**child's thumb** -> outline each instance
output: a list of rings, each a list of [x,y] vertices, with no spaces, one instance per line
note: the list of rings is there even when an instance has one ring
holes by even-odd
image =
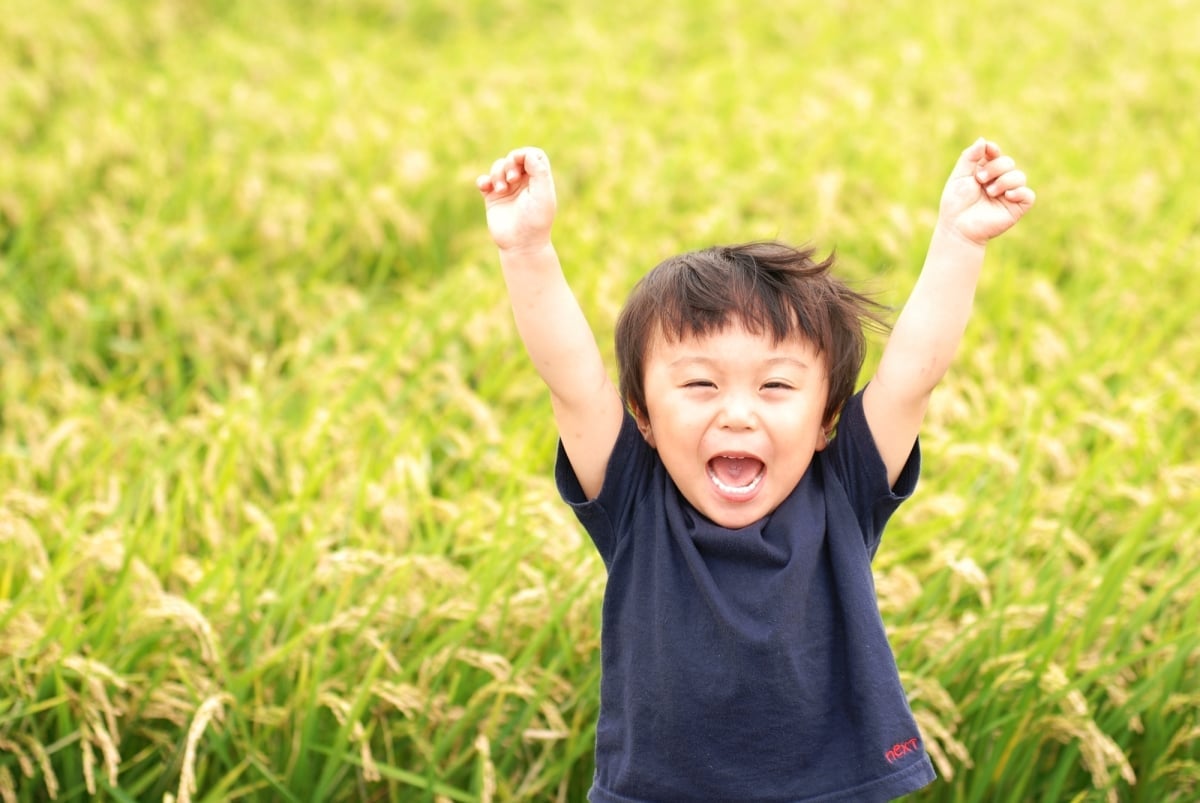
[[[529,178],[529,186],[534,195],[552,205],[556,203],[556,194],[548,156],[539,149],[534,148],[529,151],[524,160],[524,169]]]
[[[962,152],[954,169],[954,175],[958,176],[965,175],[973,175],[976,168],[986,157],[987,142],[984,137],[980,137]]]
[[[536,148],[532,148],[524,159],[526,172],[532,177],[544,177],[550,175],[550,165],[549,160],[545,152]]]

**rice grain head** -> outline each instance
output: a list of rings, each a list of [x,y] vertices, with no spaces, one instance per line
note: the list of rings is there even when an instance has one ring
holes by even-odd
[[[473,744],[479,757],[481,765],[481,777],[480,803],[492,803],[497,789],[496,770],[491,757],[490,741],[485,734],[480,733]]]
[[[8,618],[7,624],[0,632],[0,655],[20,658],[33,655],[37,651],[45,636],[45,630],[28,611],[22,610],[10,615],[12,603],[7,600],[0,600],[0,618]]]
[[[224,715],[224,706],[234,700],[228,693],[220,693],[208,697],[200,705],[188,730],[180,781],[176,798],[177,803],[190,803],[192,794],[196,792],[195,769],[197,746],[207,727],[210,722],[220,722]]]
[[[150,692],[144,703],[142,718],[163,720],[171,723],[182,730],[188,723],[192,713],[191,699],[194,692],[190,687],[176,681],[169,680],[158,684]]]
[[[44,746],[33,737],[29,735],[22,737],[30,752],[36,760],[42,774],[47,796],[51,800],[57,800],[59,788],[59,782],[48,753]]]
[[[1137,778],[1128,759],[1113,740],[1104,733],[1092,719],[1081,720],[1067,716],[1057,715],[1041,719],[1039,723],[1043,732],[1049,737],[1064,744],[1074,743],[1078,746],[1083,764],[1091,775],[1094,789],[1104,791],[1108,802],[1117,803],[1118,795],[1109,775],[1114,768],[1130,786],[1137,784]]]
[[[219,662],[219,655],[213,627],[202,613],[188,601],[174,594],[164,593],[153,600],[144,612],[144,618],[181,623],[194,634],[200,647],[202,658],[206,664],[213,666]]]
[[[33,526],[26,518],[5,508],[0,508],[0,543],[15,542],[24,558],[23,562],[31,580],[36,584],[44,580],[49,569],[50,561],[42,539]]]
[[[111,730],[97,716],[93,710],[89,710],[84,714],[90,725],[89,731],[96,744],[100,749],[109,786],[117,787],[121,758],[117,745],[119,734],[115,729]]]
[[[986,574],[972,557],[959,557],[954,549],[946,549],[942,556],[947,566],[955,576],[962,578],[969,585],[977,591],[980,601],[985,608],[990,607],[992,599],[989,580]]]
[[[90,795],[96,795],[95,768],[96,761],[86,720],[80,727],[80,746],[82,757],[82,765],[85,783],[85,787]]]
[[[124,539],[119,529],[109,526],[81,539],[80,548],[80,553],[82,557],[81,565],[88,566],[95,564],[110,572],[120,571],[125,562],[126,551]]]
[[[7,766],[0,766],[0,799],[5,803],[17,803],[18,799],[16,795],[16,785],[12,775]]]
[[[118,713],[109,696],[108,689],[110,685],[121,691],[128,689],[128,683],[103,663],[76,655],[70,655],[63,660],[63,666],[75,672],[82,680],[87,693],[80,701],[83,712],[83,722],[81,726],[81,745],[83,749],[85,776],[92,778],[89,792],[94,794],[94,767],[95,759],[92,749],[93,745],[101,749],[109,782],[115,787],[120,764]]]
[[[15,756],[21,773],[27,778],[33,777],[34,771],[33,763],[28,755],[22,747],[16,743],[2,737],[0,737],[0,752],[5,751]],[[7,767],[3,768],[7,771]]]
[[[378,680],[372,685],[372,694],[389,704],[407,718],[412,719],[418,718],[426,707],[424,694],[415,686],[409,684]]]
[[[1068,714],[1083,720],[1090,720],[1091,714],[1088,704],[1082,693],[1076,688],[1072,688],[1064,670],[1057,663],[1050,663],[1042,672],[1039,678],[1039,687],[1047,694],[1053,696],[1062,696],[1062,703]]]
[[[925,748],[940,775],[947,781],[952,781],[956,773],[956,767],[970,768],[974,766],[968,749],[963,743],[956,739],[936,713],[928,709],[918,709],[913,711],[913,716],[919,728]]]

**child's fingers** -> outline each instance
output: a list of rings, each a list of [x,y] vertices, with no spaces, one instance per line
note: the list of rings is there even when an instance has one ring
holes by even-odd
[[[505,159],[504,169],[504,180],[510,183],[517,181],[525,171],[523,155],[520,150],[511,152]]]
[[[1036,195],[1034,191],[1026,185],[1005,191],[1004,196],[1005,200],[1026,208],[1033,205],[1036,199]]]
[[[1025,186],[1026,182],[1026,177],[1023,171],[1014,168],[1003,173],[986,185],[986,191],[989,196],[993,197],[997,197],[1012,190]]]
[[[513,174],[518,174],[526,171],[526,159],[528,148],[519,148],[512,151],[507,155],[506,160],[509,169]]]
[[[550,171],[548,158],[541,149],[534,147],[524,147],[512,151],[505,156],[494,161],[489,172],[477,178],[476,183],[480,191],[486,194],[491,192],[502,193],[507,192],[511,185],[517,185],[526,177],[533,178],[539,176],[548,177]]]
[[[492,168],[491,177],[497,191],[504,191],[508,185],[518,182],[525,175],[529,173],[527,159],[541,152],[534,148],[520,148],[512,151],[503,158],[496,160]]]
[[[980,183],[985,184],[1014,169],[1016,165],[1014,160],[1008,156],[1001,156],[991,160],[976,169],[975,174],[976,178]]]
[[[489,174],[492,186],[494,191],[500,192],[504,190],[506,184],[505,175],[506,171],[507,157],[494,160]]]

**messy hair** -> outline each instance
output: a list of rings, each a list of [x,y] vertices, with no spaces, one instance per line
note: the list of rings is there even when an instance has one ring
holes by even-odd
[[[738,323],[754,335],[768,334],[776,344],[798,336],[810,343],[825,359],[829,372],[829,396],[823,419],[829,426],[853,392],[866,354],[865,328],[887,330],[886,308],[832,276],[833,254],[819,261],[812,247],[796,248],[779,242],[767,241],[709,248],[668,258],[645,275],[636,285],[618,319],[615,336],[620,392],[627,405],[638,415],[646,413],[645,364],[650,346],[657,334],[674,343],[685,337],[706,337]]]

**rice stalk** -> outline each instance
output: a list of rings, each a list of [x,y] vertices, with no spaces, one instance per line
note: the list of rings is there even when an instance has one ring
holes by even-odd
[[[372,754],[369,740],[361,722],[356,720],[350,723],[352,708],[350,702],[340,697],[331,690],[326,690],[318,695],[317,703],[329,709],[334,715],[339,724],[344,727],[350,726],[350,740],[359,746],[361,766],[364,780],[371,782],[379,781],[382,777]]]
[[[578,799],[590,781],[603,568],[553,487],[554,433],[544,390],[521,351],[472,183],[481,155],[549,133],[563,200],[556,235],[565,268],[611,362],[611,323],[634,277],[680,248],[761,236],[836,244],[842,268],[899,304],[919,265],[944,164],[980,120],[1027,165],[1042,198],[1029,222],[990,250],[964,349],[929,410],[921,491],[893,519],[875,567],[882,612],[941,778],[921,799],[1192,800],[1198,787],[1196,587],[1200,486],[1193,268],[1199,255],[1185,144],[1200,133],[1177,99],[1196,96],[1199,31],[1185,4],[1124,4],[1107,16],[1081,4],[924,9],[907,2],[847,27],[843,8],[670,3],[631,25],[619,6],[547,12],[555,37],[485,4],[263,3],[43,4],[31,10],[0,0],[0,162],[0,634],[5,739],[20,746],[46,782],[32,793],[136,799],[179,783],[177,748],[197,723],[197,702],[228,694],[212,718],[239,713],[205,754],[195,742],[193,798],[350,799]],[[480,43],[499,37],[537,57],[479,70]],[[952,92],[976,118],[936,110],[952,73]],[[332,734],[322,689],[349,703]],[[15,755],[6,764],[14,784],[28,779]],[[794,41],[811,43],[813,59],[792,59]],[[364,747],[382,778],[366,782]],[[945,41],[963,43],[947,72]],[[119,786],[105,787],[119,749]],[[608,170],[616,153],[637,172]]]

